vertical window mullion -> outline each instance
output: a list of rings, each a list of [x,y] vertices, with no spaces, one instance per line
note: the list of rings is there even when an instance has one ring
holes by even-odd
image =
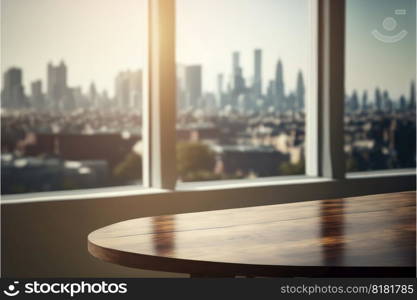
[[[321,131],[322,143],[320,152],[322,173],[323,176],[334,179],[343,179],[345,175],[344,140],[344,99],[345,89],[344,90],[345,81],[345,0],[319,0],[319,57],[318,61],[319,89],[318,93],[321,103],[321,112],[322,116],[320,130]]]
[[[176,181],[176,81],[175,52],[175,0],[149,0],[149,86],[148,129],[149,135],[147,148],[149,152],[147,166],[149,174],[148,185],[155,188],[174,189]]]
[[[318,30],[318,0],[309,1],[310,24],[311,28],[310,32],[311,58],[310,69],[308,73],[308,89],[307,94],[305,116],[306,123],[305,124],[305,145],[306,175],[309,176],[317,177],[321,175],[320,148],[321,142],[321,133],[319,129],[320,121],[320,110],[321,100],[318,96],[318,37],[319,39]]]

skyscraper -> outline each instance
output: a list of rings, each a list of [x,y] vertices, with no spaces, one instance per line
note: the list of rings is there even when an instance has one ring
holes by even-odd
[[[382,111],[382,97],[381,92],[379,88],[376,88],[375,93],[375,106],[377,111]]]
[[[281,60],[279,60],[277,64],[276,71],[275,83],[276,87],[275,86],[276,100],[276,108],[277,108],[279,112],[283,112],[285,108],[285,91],[283,75],[283,66]]]
[[[221,107],[223,105],[223,101],[222,101],[224,97],[223,98],[224,92],[224,76],[221,72],[217,77],[217,85],[218,95],[217,100],[218,98],[217,105],[219,107]]]
[[[406,99],[405,99],[404,95],[401,95],[399,102],[399,108],[401,112],[402,110],[402,112],[406,111],[407,107]]]
[[[240,66],[240,53],[238,52],[233,52],[232,55],[232,90],[234,95],[236,96],[245,91],[245,81],[243,77],[243,71],[241,67]]]
[[[255,97],[258,98],[262,96],[262,50],[260,49],[255,49],[254,54],[254,76],[253,89]]]
[[[97,107],[98,105],[98,94],[94,83],[93,81],[90,85],[89,94],[90,105],[93,107]]]
[[[186,105],[185,88],[185,71],[186,67],[184,65],[178,64],[177,63],[176,69],[177,81],[176,79],[177,87],[177,96],[176,94],[177,100],[177,110],[180,111],[187,109]]]
[[[297,77],[296,99],[297,103],[297,108],[298,110],[302,111],[304,110],[305,102],[305,86],[302,72],[300,71],[299,70]]]
[[[202,90],[202,65],[192,65],[190,66],[186,66],[185,71],[185,94],[187,107],[199,108],[201,104]]]
[[[367,110],[368,106],[368,92],[366,91],[364,91],[362,97],[362,110],[365,111]]]
[[[389,112],[392,110],[392,101],[390,97],[389,93],[386,89],[383,93],[382,103],[383,107],[383,110]]]
[[[270,107],[275,107],[275,100],[276,102],[275,95],[276,95],[275,88],[276,86],[274,80],[270,80],[268,83],[267,92],[267,101],[266,106],[269,110]]]
[[[40,110],[42,110],[46,108],[45,106],[44,97],[42,90],[42,84],[41,80],[36,80],[31,83],[31,102],[32,106]]]
[[[2,101],[1,106],[5,108],[21,108],[26,105],[26,101],[24,93],[24,88],[22,84],[22,70],[18,68],[10,68],[5,72],[4,77],[4,86],[1,97]]]
[[[62,108],[64,105],[63,101],[68,91],[67,82],[67,67],[63,61],[61,61],[60,64],[55,67],[52,63],[48,63],[47,70],[47,95],[49,100],[54,108]]]
[[[358,94],[356,90],[354,90],[350,100],[350,110],[353,112],[357,111],[359,108],[359,99]]]
[[[412,81],[410,91],[410,95],[409,108],[413,110],[416,108],[416,98],[415,83],[416,82]]]
[[[115,82],[115,97],[117,106],[123,109],[127,109],[134,108],[141,112],[143,92],[142,85],[142,70],[133,71],[129,71],[121,72],[116,76]]]
[[[129,79],[130,80],[129,84],[130,88],[130,97],[131,107],[138,109],[138,111],[142,112],[143,89],[143,75],[141,70],[137,70],[137,71],[132,72]]]

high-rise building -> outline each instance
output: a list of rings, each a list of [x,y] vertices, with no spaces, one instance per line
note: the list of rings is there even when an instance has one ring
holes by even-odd
[[[354,90],[350,100],[350,110],[353,112],[357,111],[359,108],[359,101],[358,94],[356,90]]]
[[[283,75],[283,66],[281,60],[279,60],[277,64],[276,71],[275,83],[276,87],[275,86],[276,100],[276,107],[278,111],[283,112],[285,108],[285,89]]]
[[[130,87],[130,94],[131,104],[133,108],[137,108],[141,113],[142,109],[143,91],[143,75],[141,70],[137,70],[137,71],[131,73],[129,85]]]
[[[218,74],[217,79],[217,88],[218,92],[217,103],[216,102],[217,107],[219,107],[223,106],[224,90],[224,76],[221,72],[221,74]]]
[[[187,107],[198,108],[201,106],[202,88],[202,66],[200,65],[185,66],[185,93],[186,103]]]
[[[2,96],[1,94],[2,101],[1,106],[5,108],[21,108],[27,105],[24,93],[24,88],[22,84],[22,70],[18,68],[10,68],[5,72],[4,77],[4,87],[2,91]]]
[[[303,111],[305,106],[305,86],[302,72],[300,71],[299,70],[297,77],[296,99],[297,104],[296,105],[297,109],[301,111]]]
[[[130,71],[120,72],[117,76],[115,82],[115,97],[117,105],[121,108],[126,109],[134,108],[140,110],[141,112],[142,104],[143,91],[142,86],[143,82],[142,77],[142,73],[141,69],[136,71]]]
[[[93,81],[90,85],[89,94],[90,106],[94,107],[98,107],[98,95],[96,87]]]
[[[267,108],[274,107],[275,107],[275,94],[276,96],[275,88],[276,86],[274,80],[270,80],[268,84],[267,91],[267,101],[266,106]]]
[[[80,86],[76,86],[78,87],[74,87],[70,88],[70,91],[73,96],[76,107],[83,108],[85,108],[89,107],[89,102],[83,94],[82,89]]]
[[[254,54],[254,76],[253,89],[255,97],[258,98],[262,96],[262,50],[260,49],[255,49]]]
[[[392,101],[390,97],[389,93],[386,89],[383,93],[382,103],[383,107],[383,110],[389,112],[392,110]]]
[[[416,96],[415,83],[416,82],[412,81],[410,91],[410,95],[409,108],[413,110],[416,109]]]
[[[362,97],[362,103],[361,108],[364,112],[365,111],[368,109],[368,92],[366,91],[364,91]]]
[[[44,110],[46,108],[45,105],[44,96],[42,90],[42,81],[40,80],[36,80],[31,83],[31,102],[32,106],[40,110]]]
[[[177,81],[176,79],[177,89],[177,110],[181,112],[187,108],[186,106],[185,87],[185,66],[180,64],[177,64],[176,69]]]
[[[406,99],[405,99],[404,95],[401,95],[399,102],[399,107],[400,111],[406,111],[407,107]]]
[[[235,95],[239,95],[245,92],[246,88],[245,80],[243,76],[243,69],[240,67],[239,66],[236,70],[234,78],[234,87],[233,91]]]
[[[381,92],[379,88],[376,88],[375,93],[375,107],[377,111],[382,111],[382,97]]]
[[[238,52],[233,52],[232,55],[232,90],[233,94],[238,95],[244,92],[245,88],[245,81],[243,77],[243,71],[241,67],[240,66],[240,53]]]
[[[65,106],[64,99],[67,95],[68,91],[67,82],[67,68],[64,62],[62,60],[59,65],[55,66],[51,63],[48,63],[47,70],[47,93],[48,99],[51,103],[52,107],[57,108],[61,108]]]

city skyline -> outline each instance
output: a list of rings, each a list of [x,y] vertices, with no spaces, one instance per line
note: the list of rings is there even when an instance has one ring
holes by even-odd
[[[265,78],[261,76],[262,49],[253,49],[253,70],[256,80],[251,81],[243,76],[243,69],[240,65],[240,52],[235,51],[231,55],[231,75],[223,73],[218,74],[218,85],[215,91],[202,91],[202,65],[177,65],[177,72],[178,90],[177,97],[178,105],[182,108],[201,106],[201,101],[208,95],[212,95],[216,107],[220,108],[224,106],[222,97],[230,93],[236,96],[248,94],[250,101],[254,103],[258,98],[267,101],[277,101],[281,103],[288,101],[301,101],[296,98],[292,100],[288,98],[295,97],[303,98],[300,108],[304,106],[305,84],[301,70],[297,75],[297,86],[294,90],[286,89],[287,85],[284,79],[283,63],[279,58],[276,67],[275,78]],[[128,70],[119,72],[113,77],[116,90],[114,97],[108,98],[107,90],[97,91],[94,80],[90,84],[89,89],[83,91],[78,87],[71,87],[67,85],[68,68],[63,60],[56,66],[49,62],[46,67],[48,80],[44,82],[40,79],[35,80],[30,83],[30,92],[28,87],[18,87],[18,91],[14,92],[15,102],[10,105],[9,100],[10,96],[6,95],[6,104],[1,107],[24,107],[28,105],[39,109],[45,95],[49,101],[56,99],[59,103],[65,96],[65,90],[67,89],[82,96],[87,96],[87,102],[91,100],[93,106],[98,107],[109,103],[100,103],[100,97],[106,100],[115,100],[114,104],[123,107],[141,107],[142,99],[142,70]],[[372,89],[361,90],[355,89],[350,93],[346,92],[346,101],[357,98],[356,102],[362,107],[362,102],[366,101],[368,105],[379,106],[377,93],[381,93],[379,98],[391,101],[395,104],[412,99],[412,91],[415,91],[415,80],[409,80],[408,89],[402,92],[399,97],[392,97],[390,91],[377,86]],[[21,84],[24,73],[22,69],[17,67],[12,67],[3,74],[4,87]],[[262,81],[268,82],[270,87],[265,91],[259,88]],[[182,91],[188,93],[188,99],[183,99]],[[275,94],[271,97],[271,87]],[[230,77],[230,81],[223,80]],[[71,105],[73,109],[77,105]],[[278,111],[282,110],[278,106]],[[25,103],[26,99],[30,102]],[[301,92],[302,96],[298,96]]]
[[[142,68],[145,59],[146,37],[146,0],[125,0],[121,6],[114,0],[67,1],[61,0],[40,0],[35,2],[20,0],[2,0],[2,73],[13,66],[22,67],[25,72],[24,81],[27,91],[32,81],[40,79],[46,82],[44,67],[51,59],[54,64],[63,59],[71,66],[71,75],[67,78],[70,86],[81,86],[86,92],[93,80],[98,91],[107,90],[110,95],[114,95],[114,74],[122,70]],[[285,79],[287,87],[294,90],[296,86],[296,75],[299,70],[303,71],[308,91],[310,55],[310,30],[308,1],[262,0],[264,1],[238,0],[221,1],[177,0],[177,62],[187,65],[201,65],[203,69],[203,91],[216,91],[218,83],[218,73],[229,74],[229,52],[240,51],[244,78],[254,81],[252,53],[253,49],[263,49],[263,57],[262,78],[273,78],[276,58],[280,57],[285,65]],[[410,80],[415,80],[415,1],[409,0],[392,1],[388,0],[347,0],[346,94],[350,94],[355,90],[371,90],[375,87],[389,90],[393,98],[398,98],[407,90]],[[386,16],[393,16],[398,22],[398,27],[407,29],[408,34],[402,41],[392,44],[381,43],[370,34],[373,29],[382,30],[382,22]],[[405,9],[406,16],[394,16],[395,7]],[[261,85],[265,94],[268,84],[265,79]],[[214,5],[216,9],[216,18],[211,18]],[[276,18],[276,11],[286,12]],[[255,27],[251,20],[261,20]],[[60,26],[49,26],[59,21]],[[357,66],[361,66],[360,73]],[[228,80],[226,75],[223,80]]]
[[[46,80],[43,67],[51,58],[53,63],[63,60],[73,68],[67,82],[72,86],[81,85],[85,91],[90,83],[94,79],[98,90],[106,89],[112,95],[114,91],[112,74],[119,70],[143,68],[145,58],[147,9],[144,0],[128,0],[123,2],[107,0],[102,1],[94,0],[86,1],[40,0],[35,2],[18,0],[3,0],[2,5],[2,73],[14,65],[20,65],[25,71],[25,86],[29,86],[30,82],[38,78]],[[223,8],[222,13],[226,21],[230,20],[229,13],[235,12],[237,6],[241,14],[234,16],[234,22],[229,24],[225,23],[219,35],[218,26],[211,27],[213,32],[206,38],[214,46],[209,52],[205,49],[203,59],[194,59],[200,52],[190,55],[189,42],[181,38],[192,39],[201,30],[189,25],[191,19],[198,18],[206,11],[204,7],[211,4],[204,1],[183,1],[177,1],[177,14],[182,17],[177,18],[177,46],[186,52],[177,51],[177,62],[185,64],[202,64],[205,70],[203,87],[208,91],[215,90],[218,73],[228,71],[223,68],[228,58],[225,54],[234,51],[242,51],[242,65],[247,71],[252,64],[252,48],[264,48],[265,58],[264,77],[272,77],[275,67],[273,62],[278,54],[287,64],[287,83],[294,88],[296,83],[290,83],[290,78],[295,78],[298,69],[303,68],[308,64],[308,48],[290,49],[300,45],[297,36],[306,36],[307,29],[304,21],[307,11],[306,0],[290,1],[263,0],[262,5],[253,1],[214,1],[210,10]],[[268,14],[268,18],[262,18],[265,24],[259,24],[260,32],[265,32],[260,40],[248,44],[246,36],[250,31],[240,37],[235,34],[239,27],[244,28],[252,27],[248,21],[261,16],[264,12]],[[291,20],[295,21],[294,29],[288,34],[285,24]],[[276,45],[270,42],[270,35],[281,36],[284,42],[277,41]],[[271,15],[270,10],[287,12],[278,19]],[[213,22],[206,16],[207,23],[203,25],[208,32]],[[59,29],[49,25],[60,23]],[[25,37],[21,39],[14,39],[15,35]],[[236,37],[232,40],[228,39],[232,34]],[[196,38],[196,46],[200,43],[200,39]]]

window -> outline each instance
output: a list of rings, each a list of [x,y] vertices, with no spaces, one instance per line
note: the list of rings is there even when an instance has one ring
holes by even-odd
[[[3,77],[1,119],[2,125],[1,158],[2,180],[2,194],[79,189],[136,184],[141,184],[141,161],[143,78],[143,69],[146,59],[147,29],[147,0],[75,0],[39,0],[35,1],[13,0],[2,0],[1,30],[2,38],[2,71]]]
[[[305,174],[305,106],[311,60],[309,0],[239,0],[217,1],[195,0],[176,0],[177,38],[177,168],[179,181],[197,181],[250,178]]]
[[[415,91],[416,69],[416,0],[401,0],[397,1],[385,0],[347,0],[346,49],[346,88],[345,111],[345,136],[346,166],[347,172],[403,168],[416,168],[416,108]]]
[[[345,25],[345,1],[314,0],[75,0],[2,0],[2,83],[1,98],[2,144],[1,148],[2,194],[128,186],[175,190],[177,183],[215,181],[211,188],[220,186],[220,180],[237,179],[231,186],[270,185],[275,176],[307,175],[279,181],[279,186],[295,180],[312,181],[345,180],[345,165],[348,172],[415,167],[415,72],[416,62],[415,1],[347,0]],[[269,178],[251,183],[239,179]],[[206,184],[197,184],[198,188],[208,189]],[[346,61],[342,50],[346,43]],[[179,190],[190,187],[184,184]]]

